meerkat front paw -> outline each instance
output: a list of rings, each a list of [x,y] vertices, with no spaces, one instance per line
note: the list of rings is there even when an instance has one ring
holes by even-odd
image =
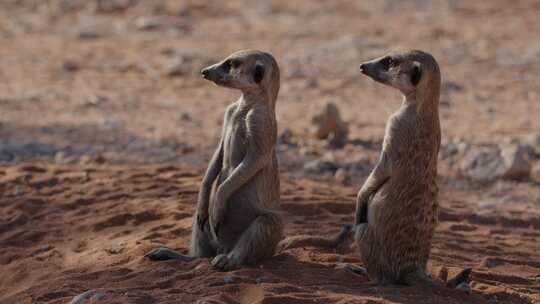
[[[224,254],[219,254],[212,260],[211,264],[216,268],[222,271],[228,271],[236,269],[240,267],[240,263],[233,258],[228,255]]]

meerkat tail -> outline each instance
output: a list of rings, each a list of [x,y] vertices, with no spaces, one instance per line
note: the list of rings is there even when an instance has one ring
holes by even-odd
[[[300,235],[288,237],[281,241],[278,245],[278,252],[285,250],[290,249],[301,247],[314,247],[331,248],[335,248],[345,241],[349,236],[353,226],[348,224],[343,226],[340,232],[334,235],[325,237],[305,235]]]
[[[421,285],[436,286],[438,285],[435,280],[434,280],[428,275],[422,272],[418,271],[419,272],[413,272],[406,275],[402,278],[403,283],[410,286],[417,285]],[[467,284],[470,280],[470,276],[472,271],[471,267],[463,270],[459,273],[453,278],[447,281],[446,282],[446,287],[454,289],[459,287],[458,286],[463,283]]]
[[[449,288],[455,288],[460,285],[460,284],[465,282],[466,283],[470,280],[470,276],[472,272],[472,268],[468,268],[463,270],[459,273],[453,278],[451,280],[447,281],[446,286]]]

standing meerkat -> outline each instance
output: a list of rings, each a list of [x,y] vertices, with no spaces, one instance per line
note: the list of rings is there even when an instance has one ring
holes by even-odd
[[[279,193],[280,187],[278,165],[275,148],[277,137],[277,124],[275,114],[275,106],[280,85],[279,68],[274,58],[268,53],[252,50],[247,50],[234,53],[222,61],[206,68],[201,71],[204,78],[220,86],[241,90],[242,97],[226,109],[220,142],[210,162],[201,185],[195,219],[193,223],[189,254],[185,255],[164,247],[157,248],[144,255],[152,260],[162,260],[175,259],[183,261],[190,261],[199,258],[213,258],[212,265],[223,270],[231,270],[247,264],[253,264],[272,256],[278,251],[304,246],[312,246],[333,248],[341,243],[348,235],[351,227],[346,225],[338,235],[326,237],[319,237],[300,235],[282,240],[283,226],[279,212],[280,200]]]
[[[358,193],[355,220],[355,240],[361,252],[362,258],[368,274],[380,284],[413,284],[419,282],[431,282],[426,270],[430,253],[432,238],[437,224],[438,210],[437,161],[441,138],[439,117],[439,99],[441,80],[440,70],[437,62],[431,54],[417,50],[395,52],[359,65],[361,72],[376,81],[398,89],[403,95],[402,105],[388,120],[379,160]],[[466,280],[471,270],[467,268],[458,280]],[[455,280],[451,284],[457,284]]]
[[[275,106],[280,85],[279,68],[274,58],[268,53],[252,50],[247,50],[234,53],[222,61],[206,68],[201,71],[204,78],[220,86],[240,90],[243,95],[226,109],[220,143],[209,164],[200,189],[196,214],[193,224],[189,255],[183,255],[166,248],[157,248],[145,255],[152,260],[176,259],[188,261],[198,257],[213,257],[212,265],[223,270],[231,270],[246,264],[252,264],[274,255],[283,231],[281,218],[278,213],[280,203],[279,196],[279,174],[275,147],[277,135],[277,125],[275,113]]]

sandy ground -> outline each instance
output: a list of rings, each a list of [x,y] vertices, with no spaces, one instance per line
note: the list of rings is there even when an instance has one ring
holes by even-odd
[[[120,7],[96,9],[95,1],[26,1],[0,0],[0,278],[0,303],[68,303],[75,296],[93,288],[106,296],[102,303],[240,303],[540,303],[540,165],[536,157],[532,178],[520,181],[496,180],[487,184],[466,180],[457,168],[462,155],[452,152],[456,142],[478,145],[498,143],[540,132],[540,39],[540,2],[531,0],[501,1],[418,0],[398,1],[225,1],[116,1]],[[441,221],[434,239],[430,269],[433,274],[443,265],[453,274],[466,267],[473,267],[472,293],[433,287],[376,287],[364,277],[333,269],[340,262],[362,263],[351,243],[334,251],[303,248],[282,252],[261,265],[224,273],[213,270],[207,261],[151,263],[142,254],[160,244],[185,251],[189,242],[191,218],[202,173],[216,143],[225,106],[237,98],[237,92],[218,88],[200,78],[199,69],[238,49],[257,48],[273,53],[281,66],[282,82],[277,111],[280,139],[278,146],[282,177],[282,205],[287,235],[333,233],[352,220],[355,194],[376,160],[387,118],[399,105],[399,94],[360,76],[357,64],[398,46],[425,49],[438,58],[444,78],[440,107],[443,132],[440,166]],[[337,104],[350,125],[349,143],[341,150],[330,149],[312,136],[310,118],[329,100]],[[332,166],[306,166],[323,160]]]

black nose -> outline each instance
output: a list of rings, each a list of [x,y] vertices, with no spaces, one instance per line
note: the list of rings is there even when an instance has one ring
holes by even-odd
[[[202,68],[201,73],[204,79],[208,78],[209,74],[209,69],[203,69]]]
[[[361,64],[360,67],[360,71],[365,71],[366,69],[366,64]]]

